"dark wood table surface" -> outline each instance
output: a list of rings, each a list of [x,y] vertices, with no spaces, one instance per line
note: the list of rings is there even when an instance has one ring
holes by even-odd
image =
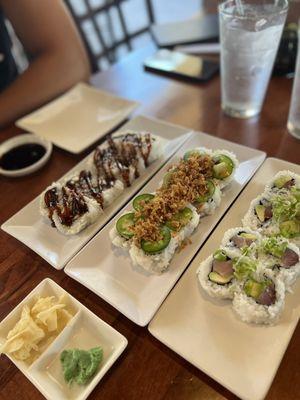
[[[43,278],[48,277],[54,280],[101,318],[122,333],[129,341],[128,347],[120,358],[103,379],[90,396],[91,399],[158,400],[235,399],[235,396],[152,337],[146,329],[137,326],[86,288],[65,275],[63,271],[57,271],[31,250],[0,230],[0,317],[1,321]],[[247,120],[241,120],[225,117],[220,108],[220,81],[218,77],[205,84],[184,83],[143,71],[142,63],[143,59],[154,51],[154,47],[150,46],[132,54],[106,72],[96,75],[92,79],[92,84],[100,88],[142,103],[136,114],[144,114],[155,117],[196,130],[204,131],[218,137],[265,151],[268,156],[276,157],[296,163],[300,162],[300,142],[287,133],[286,124],[291,93],[292,81],[282,78],[273,78],[269,87],[264,107],[260,116]],[[78,156],[72,155],[55,147],[51,159],[43,169],[31,176],[15,179],[0,178],[0,223],[4,222],[41,192],[45,187],[65,173],[86,155],[88,151]],[[267,396],[268,400],[283,400],[300,399],[300,326],[298,325]],[[2,356],[0,360],[0,399],[43,399],[42,395],[6,357]],[[12,126],[0,132],[0,142],[20,132],[17,128]]]

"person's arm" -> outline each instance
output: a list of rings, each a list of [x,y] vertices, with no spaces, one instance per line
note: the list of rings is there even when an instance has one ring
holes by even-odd
[[[66,90],[79,81],[87,80],[90,74],[90,68],[86,53],[74,24],[62,0],[0,0],[0,4],[6,16],[10,21],[26,52],[31,55],[32,60],[27,70],[22,74],[6,89],[0,93],[0,127],[12,121],[43,104]]]

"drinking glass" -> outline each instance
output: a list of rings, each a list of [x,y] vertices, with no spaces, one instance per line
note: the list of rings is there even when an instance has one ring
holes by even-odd
[[[298,37],[298,50],[295,74],[291,102],[287,126],[290,133],[297,138],[300,139],[300,22],[299,20]]]
[[[270,78],[287,13],[288,7],[288,0],[253,0],[227,0],[219,6],[221,53],[221,72],[222,106],[225,113],[231,116],[241,118],[248,118],[260,113]]]

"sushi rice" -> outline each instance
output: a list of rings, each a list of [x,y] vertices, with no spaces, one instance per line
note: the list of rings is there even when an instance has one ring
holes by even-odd
[[[212,254],[208,258],[201,263],[197,271],[197,276],[200,284],[203,289],[212,297],[220,299],[231,299],[233,298],[237,283],[236,279],[233,278],[228,284],[219,284],[214,282],[209,279],[209,275],[212,270],[212,265],[214,258]],[[220,247],[220,250],[224,251],[231,260],[239,256],[239,252],[236,250],[231,250]]]
[[[280,317],[284,307],[285,299],[285,286],[280,277],[267,270],[263,275],[272,280],[275,286],[276,298],[275,303],[269,306],[265,305],[258,304],[254,299],[246,294],[243,287],[243,283],[240,284],[234,294],[232,305],[233,309],[238,316],[243,321],[247,323],[272,325],[276,323]]]

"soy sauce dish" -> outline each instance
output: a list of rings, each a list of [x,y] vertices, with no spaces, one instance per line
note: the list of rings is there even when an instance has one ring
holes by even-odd
[[[10,139],[0,144],[0,174],[9,177],[20,177],[34,172],[43,167],[50,157],[52,150],[52,143],[45,140],[33,134],[21,134]]]

